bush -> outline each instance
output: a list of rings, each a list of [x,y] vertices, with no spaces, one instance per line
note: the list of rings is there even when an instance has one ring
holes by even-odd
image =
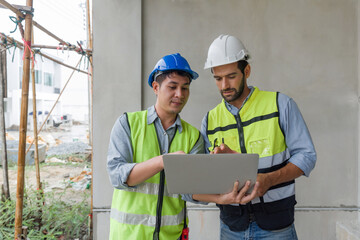
[[[32,240],[35,239],[88,239],[89,234],[88,227],[90,208],[89,204],[86,202],[87,194],[80,192],[78,194],[84,194],[83,201],[77,203],[73,202],[63,201],[62,198],[66,190],[59,195],[52,192],[46,193],[43,198],[40,196],[39,191],[33,190],[29,190],[24,193],[23,210],[23,216],[22,225],[28,227],[28,233],[27,237]],[[15,200],[8,200],[4,202],[0,202],[0,239],[14,239],[15,207],[16,205]],[[44,199],[47,199],[43,206]]]

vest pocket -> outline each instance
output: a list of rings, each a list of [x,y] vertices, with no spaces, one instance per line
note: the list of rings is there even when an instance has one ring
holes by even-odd
[[[270,142],[268,138],[263,138],[261,139],[260,139],[252,141],[249,142],[250,152],[248,153],[255,153],[259,154],[260,157],[268,156],[272,154],[271,151],[271,146]]]

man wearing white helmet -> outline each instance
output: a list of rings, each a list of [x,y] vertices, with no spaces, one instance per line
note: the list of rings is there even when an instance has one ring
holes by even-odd
[[[247,204],[217,205],[220,209],[220,238],[224,240],[241,239],[297,239],[294,223],[295,189],[295,179],[303,175],[308,176],[315,165],[316,159],[316,152],[309,131],[295,102],[286,95],[276,92],[267,92],[246,84],[252,70],[248,62],[250,55],[240,40],[233,36],[221,35],[213,41],[209,48],[205,69],[210,68],[223,100],[220,104],[206,114],[202,123],[201,133],[204,138],[206,151],[214,154],[227,153],[256,153],[260,156],[257,179],[258,187],[256,196]],[[193,199],[208,202],[212,201],[210,197],[194,194]]]

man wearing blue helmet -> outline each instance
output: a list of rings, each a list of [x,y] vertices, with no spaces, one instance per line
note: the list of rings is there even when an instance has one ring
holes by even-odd
[[[191,69],[186,59],[177,53],[166,56],[159,60],[149,77],[148,83],[153,90],[157,97],[155,105],[144,111],[125,113],[117,119],[111,133],[107,161],[107,168],[111,182],[114,188],[110,220],[110,239],[180,239],[182,234],[186,234],[187,227],[185,202],[179,194],[168,194],[164,176],[162,155],[169,153],[186,153],[195,154],[204,152],[203,138],[197,129],[180,118],[179,114],[187,102],[189,95],[190,82],[198,78],[198,74]]]

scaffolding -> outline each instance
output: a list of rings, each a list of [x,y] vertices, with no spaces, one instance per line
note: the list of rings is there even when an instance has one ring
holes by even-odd
[[[92,33],[90,23],[90,11],[89,0],[86,0],[87,15],[88,43],[88,49],[85,49],[78,41],[76,45],[65,41],[48,30],[37,22],[33,20],[34,13],[32,0],[26,0],[26,6],[13,5],[4,0],[0,0],[0,4],[17,15],[11,19],[16,23],[16,28],[14,31],[18,28],[21,35],[22,42],[18,41],[4,33],[0,33],[0,45],[4,47],[3,51],[12,47],[18,47],[24,51],[23,60],[23,71],[20,120],[19,135],[18,163],[16,201],[15,222],[15,239],[26,239],[27,228],[22,225],[23,204],[24,190],[25,157],[32,144],[35,144],[35,163],[37,183],[37,187],[39,194],[43,194],[40,178],[40,171],[38,155],[38,135],[46,122],[67,86],[75,71],[87,74],[89,85],[89,116],[90,145],[92,150],[92,88],[93,84],[92,71]],[[26,150],[27,117],[28,107],[29,84],[30,74],[32,74],[32,79],[35,79],[35,74],[34,67],[36,54],[39,55],[73,70],[53,106],[38,131],[37,124],[36,114],[33,114],[34,130],[34,139]],[[0,136],[3,140],[2,147],[4,153],[3,158],[4,183],[3,190],[5,198],[10,198],[8,180],[8,173],[6,155],[6,148],[5,127],[3,107],[4,90],[2,85],[0,88]],[[42,52],[41,49],[58,49],[71,51],[75,51],[81,56],[79,61],[75,67],[69,65],[61,62]],[[60,43],[58,46],[33,44],[33,25]],[[33,112],[36,113],[36,95],[35,80],[32,81],[33,105]],[[84,57],[88,59],[89,63],[88,71],[81,70],[78,67]],[[90,235],[92,231],[92,183],[91,186],[91,192]],[[93,167],[92,154],[91,152],[91,168]],[[22,23],[25,19],[25,30]],[[2,79],[2,71],[0,71],[0,79]]]

